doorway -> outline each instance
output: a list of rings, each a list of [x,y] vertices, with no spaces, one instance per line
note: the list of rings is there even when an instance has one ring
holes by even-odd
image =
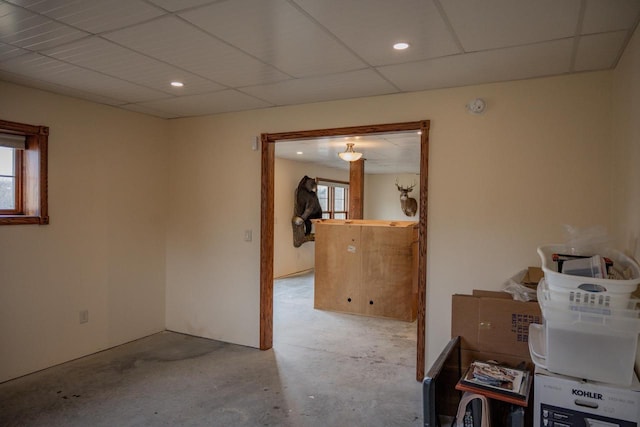
[[[430,123],[427,119],[421,121],[360,126],[277,133],[265,133],[261,135],[262,148],[261,153],[261,231],[260,280],[260,349],[265,350],[272,348],[273,344],[273,279],[274,243],[274,204],[275,144],[281,141],[300,139],[310,139],[322,137],[357,136],[381,133],[411,131],[420,131],[420,193],[418,255],[418,278],[416,380],[423,381],[425,365],[426,271],[427,203],[429,129]]]

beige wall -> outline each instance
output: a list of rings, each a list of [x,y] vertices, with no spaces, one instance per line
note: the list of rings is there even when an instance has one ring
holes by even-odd
[[[419,221],[420,178],[419,174],[365,174],[364,199],[364,218],[369,219],[382,219],[404,221]],[[396,178],[400,186],[407,187],[415,183],[413,190],[407,194],[416,200],[418,208],[415,215],[411,217],[404,214],[401,207],[400,194],[396,186]]]
[[[630,76],[637,74],[638,41],[617,72],[601,72],[260,110],[207,117],[163,121],[0,82],[0,118],[51,126],[50,171],[50,226],[0,226],[0,329],[2,378],[9,378],[142,336],[164,328],[251,346],[258,346],[259,313],[260,153],[250,148],[259,133],[431,119],[428,216],[427,331],[428,363],[432,362],[450,335],[451,294],[476,288],[500,289],[504,280],[527,265],[539,265],[536,246],[562,239],[562,224],[616,226],[619,238],[638,232],[637,176],[631,167],[621,170],[617,165],[637,157],[637,90]],[[463,106],[474,97],[485,97],[489,107],[484,115],[469,115]],[[611,145],[611,105],[630,116],[616,118],[616,144]],[[90,323],[78,325],[78,310],[90,309]],[[626,197],[625,202],[612,198],[612,186]],[[244,241],[245,230],[253,231],[253,242]],[[632,97],[618,87],[633,86]],[[616,90],[612,100],[612,75]],[[623,202],[621,210],[609,208]]]
[[[612,192],[612,221],[618,247],[637,260],[640,260],[640,78],[640,32],[636,31],[614,73],[613,84],[613,100],[612,141],[611,158],[613,163],[611,184]],[[640,370],[640,352],[637,358],[637,366]]]
[[[165,221],[167,180],[166,165],[167,156],[166,136],[167,122],[139,114],[0,82],[0,119],[49,127],[49,225],[13,225],[0,227],[0,382],[21,375],[129,341],[164,329],[165,243]],[[89,323],[79,325],[79,310],[89,310]]]
[[[258,346],[259,304],[260,155],[249,148],[255,136],[262,133],[431,119],[428,218],[428,278],[427,327],[428,361],[432,362],[450,335],[451,295],[456,292],[468,292],[474,288],[499,289],[507,278],[527,265],[539,265],[536,246],[562,239],[562,224],[581,226],[596,224],[610,225],[609,157],[611,72],[597,72],[568,76],[322,103],[172,121],[171,202],[169,212],[167,252],[167,328],[251,346]],[[484,115],[470,115],[463,106],[474,97],[484,97],[489,105]],[[245,228],[254,230],[254,242],[242,241]]]
[[[274,184],[275,188],[274,205],[274,277],[280,277],[314,268],[315,242],[308,242],[297,248],[293,246],[291,219],[293,214],[294,194],[300,180],[306,175],[314,178],[318,177],[345,181],[349,181],[349,172],[337,169],[318,166],[311,163],[299,162],[276,158]]]
[[[640,78],[640,33],[636,31],[614,73],[613,86],[613,98],[612,143],[611,158],[613,162],[612,189],[612,200],[613,222],[619,247],[623,249],[630,255],[640,260]]]

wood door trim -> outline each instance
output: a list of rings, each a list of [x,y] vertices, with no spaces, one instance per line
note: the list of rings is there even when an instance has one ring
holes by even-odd
[[[260,266],[260,350],[266,350],[272,348],[273,340],[273,290],[274,236],[274,185],[275,141],[270,142],[267,134],[261,134],[261,140],[262,150],[261,155],[261,239]]]
[[[416,370],[416,381],[422,381],[425,373],[426,353],[426,311],[427,261],[427,220],[428,198],[428,165],[429,143],[429,121],[423,121],[421,124],[421,143],[420,166],[420,202],[418,246],[419,257],[418,264],[418,295],[417,318],[417,347]]]
[[[427,205],[429,133],[430,123],[427,119],[422,121],[346,127],[275,133],[261,133],[261,243],[260,266],[260,350],[267,350],[273,347],[273,272],[274,250],[274,206],[275,142],[297,139],[312,139],[321,137],[367,135],[365,134],[410,131],[421,131],[420,178],[419,252],[418,269],[417,347],[416,368],[416,381],[422,381],[425,372],[426,324],[427,225]]]

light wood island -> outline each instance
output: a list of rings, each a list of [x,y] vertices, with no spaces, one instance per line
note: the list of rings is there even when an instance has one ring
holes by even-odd
[[[371,316],[392,318],[411,322],[416,319],[417,295],[418,222],[408,221],[354,220],[315,220],[315,273],[314,308],[319,309]]]

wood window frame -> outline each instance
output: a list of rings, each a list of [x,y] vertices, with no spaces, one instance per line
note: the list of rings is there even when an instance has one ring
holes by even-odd
[[[16,174],[20,174],[17,180],[19,188],[16,197],[16,212],[1,211],[0,216],[0,225],[49,224],[48,207],[48,142],[49,128],[45,126],[39,126],[0,120],[0,132],[25,136],[26,142],[26,148],[20,154],[20,171],[16,170]]]

